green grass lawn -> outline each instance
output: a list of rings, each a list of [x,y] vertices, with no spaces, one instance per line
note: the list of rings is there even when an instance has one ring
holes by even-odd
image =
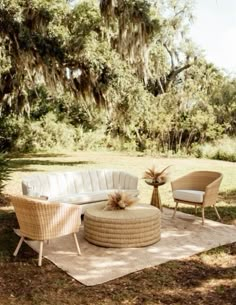
[[[15,259],[12,254],[19,238],[11,230],[18,225],[12,207],[0,207],[0,305],[10,304],[15,305],[66,305],[94,305],[141,305],[168,304],[172,305],[203,304],[216,304],[221,305],[236,304],[236,243],[217,248],[183,260],[175,260],[168,263],[140,271],[98,286],[86,287],[74,280],[61,270],[45,259],[41,268],[37,267],[37,254],[25,244]],[[222,172],[224,176],[220,190],[219,200],[217,205],[224,223],[236,225],[236,164],[228,162],[202,159],[179,159],[173,158],[169,159],[138,155],[129,155],[121,153],[103,152],[80,152],[71,154],[45,154],[27,155],[12,159],[11,163],[13,168],[12,179],[6,184],[5,193],[21,194],[21,177],[37,172],[94,168],[114,168],[127,171],[139,177],[140,201],[149,203],[153,189],[146,184],[142,177],[145,170],[155,164],[162,168],[171,165],[171,180],[194,170],[213,170]],[[170,184],[159,187],[163,204],[168,207],[174,206],[171,194]],[[206,218],[217,220],[214,209],[206,208]],[[185,206],[180,209],[188,213],[194,213],[193,208]]]

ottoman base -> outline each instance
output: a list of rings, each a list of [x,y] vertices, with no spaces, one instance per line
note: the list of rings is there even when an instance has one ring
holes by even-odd
[[[121,210],[108,211],[104,210],[106,203],[103,203],[87,209],[84,218],[84,231],[86,240],[96,245],[107,247],[113,247],[117,248],[122,247],[142,247],[150,245],[159,241],[161,237],[160,231],[161,223],[161,218],[159,209],[150,205],[144,204],[135,205],[131,207]]]

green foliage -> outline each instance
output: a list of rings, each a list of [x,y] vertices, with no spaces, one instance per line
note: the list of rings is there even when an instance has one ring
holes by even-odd
[[[211,97],[209,102],[212,106],[214,110],[216,117],[217,122],[223,126],[225,130],[225,131],[228,135],[235,136],[236,132],[236,79],[232,80],[230,80],[224,79],[224,83],[223,81],[220,86],[214,91]]]
[[[107,139],[103,129],[89,130],[86,131],[82,128],[78,128],[80,127],[76,128],[77,138],[76,149],[79,150],[97,150],[103,148],[103,149],[106,148]]]
[[[57,101],[56,97],[53,97],[48,91],[46,86],[40,85],[41,86],[36,86],[36,87],[29,91],[30,109],[31,109],[30,113],[30,117],[32,121],[41,119],[44,116],[49,112],[53,112],[56,109],[57,105]]]
[[[87,0],[89,1],[84,1],[75,7],[72,12],[69,18],[69,22],[68,26],[71,33],[71,34],[74,46],[78,45],[78,41],[80,44],[82,40],[86,39],[86,38],[90,33],[94,31],[98,33],[102,32],[101,31],[101,17],[99,11],[98,6],[95,1]]]
[[[57,1],[38,0],[26,1],[2,0],[0,11],[0,40],[4,43],[0,45],[0,60],[3,68],[0,71],[0,79],[1,83],[0,90],[0,104],[11,106],[14,112],[18,114],[25,113],[29,114],[30,110],[28,93],[38,84],[46,83],[48,89],[57,88],[59,83],[64,83],[63,64],[65,60],[65,46],[69,34],[68,29],[64,24],[65,17],[69,10],[65,0]]]
[[[56,149],[66,149],[71,150],[75,149],[77,140],[77,135],[76,130],[71,124],[58,120],[55,114],[49,111],[45,116],[42,116],[40,120],[35,121],[31,122],[30,120],[26,119],[12,115],[8,116],[3,120],[0,121],[0,128],[1,135],[0,140],[1,150],[8,152],[27,152],[44,151]]]
[[[199,145],[216,140],[224,133],[234,137],[236,133],[235,116],[236,82],[225,76],[213,65],[208,63],[188,38],[187,28],[192,17],[192,0],[158,1],[136,0],[101,1],[101,12],[97,1],[80,1],[73,8],[68,5],[68,1],[30,0],[24,1],[2,0],[0,11],[0,116],[0,148],[5,151],[29,151],[63,149],[97,149],[98,147],[122,150],[135,150],[160,153],[179,153],[190,154]],[[220,158],[224,158],[223,153],[216,154]]]
[[[17,140],[25,135],[30,133],[29,126],[28,122],[23,118],[12,114],[5,116],[1,118],[0,123],[0,151],[8,152],[11,151],[17,151],[18,149],[16,145]]]
[[[76,132],[74,128],[70,125],[63,122],[58,122],[55,114],[49,112],[40,120],[34,122],[30,124],[29,132],[18,138],[15,145],[19,151],[28,152],[57,150],[61,150],[65,149],[72,150],[75,148],[76,136]]]
[[[229,161],[234,162],[236,162],[236,138],[231,138],[225,137],[223,138],[218,140],[211,143],[206,143],[199,146],[195,147],[194,152],[196,156],[202,158],[202,157],[212,159]]]

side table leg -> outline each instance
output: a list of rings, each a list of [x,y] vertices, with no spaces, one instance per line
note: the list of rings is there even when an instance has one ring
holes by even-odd
[[[162,213],[163,211],[163,209],[160,195],[159,191],[157,188],[157,193],[159,204],[159,208]]]
[[[158,187],[153,187],[153,191],[151,201],[151,205],[152,205],[160,209],[162,213],[163,210],[162,207],[161,200],[158,189]]]

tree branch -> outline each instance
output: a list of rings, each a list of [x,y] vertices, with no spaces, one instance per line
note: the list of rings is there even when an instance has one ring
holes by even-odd
[[[174,70],[174,61],[173,54],[169,48],[168,47],[166,43],[163,44],[163,45],[168,53],[170,57],[171,61],[171,69]]]
[[[174,80],[177,76],[178,74],[187,69],[191,66],[194,65],[188,63],[181,67],[175,69],[170,72],[167,76],[167,78],[165,84],[164,83],[165,92],[167,91],[170,85]]]

